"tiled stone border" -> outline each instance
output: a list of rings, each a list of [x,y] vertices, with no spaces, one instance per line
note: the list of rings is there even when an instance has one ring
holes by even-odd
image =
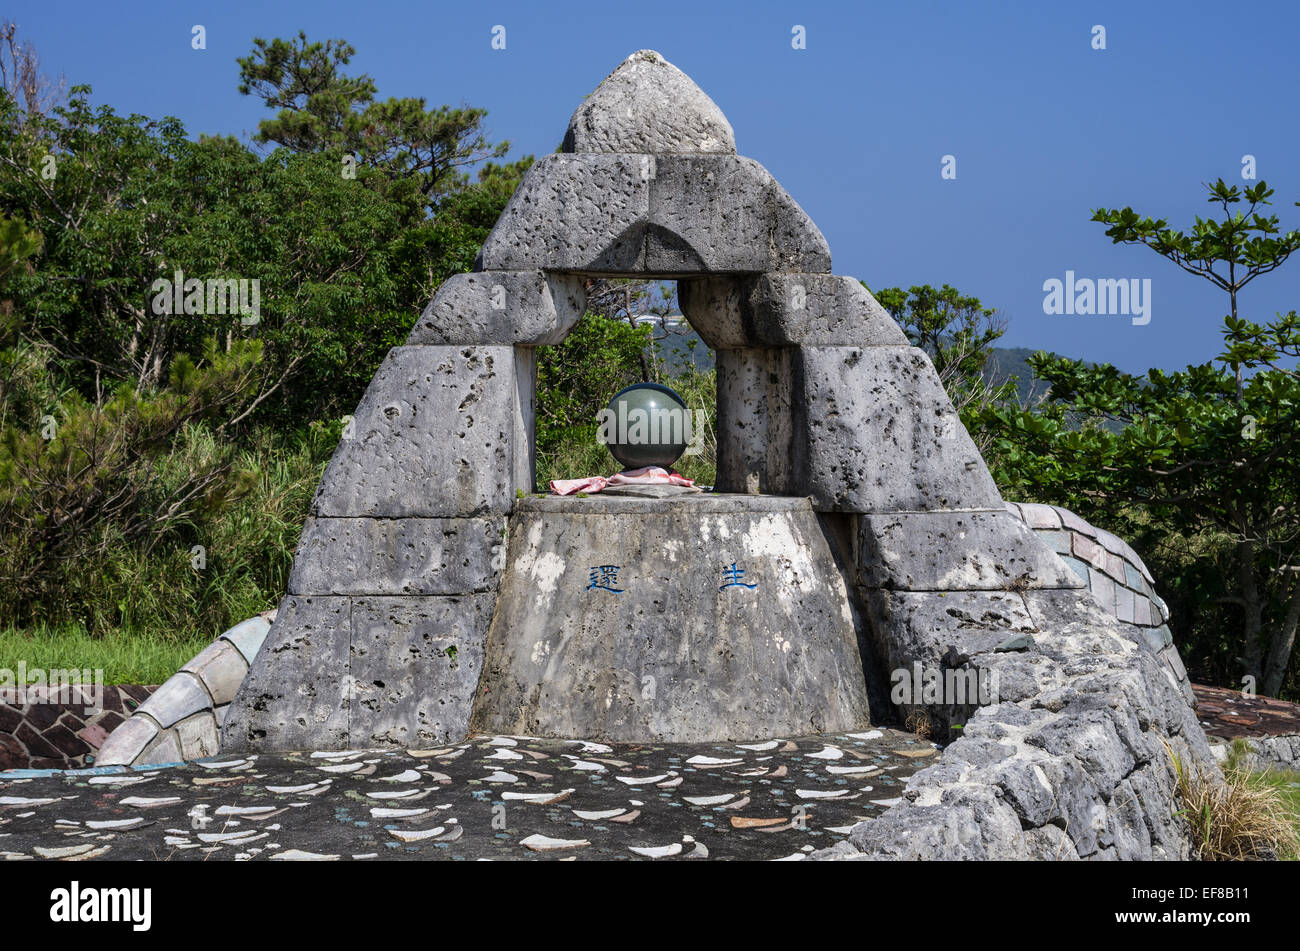
[[[1169,608],[1154,590],[1152,576],[1142,560],[1126,542],[1111,533],[1095,527],[1067,509],[1039,503],[1006,503],[1008,508],[1037,533],[1086,584],[1093,596],[1101,605],[1140,635],[1142,643],[1156,653],[1164,663],[1184,696],[1195,706],[1196,702],[1189,678],[1168,627]]]
[[[269,631],[275,612],[268,612],[244,622],[225,632],[154,692],[131,717],[114,730],[99,750],[95,765],[150,765],[179,762],[213,756],[220,751],[219,730],[229,705]]]
[[[0,770],[35,768],[40,769],[76,769],[87,765],[112,731],[128,719],[156,688],[152,686],[102,686],[102,696],[96,705],[101,708],[98,713],[79,703],[64,703],[65,699],[76,700],[80,697],[50,696],[46,687],[26,688],[23,704],[0,702]]]

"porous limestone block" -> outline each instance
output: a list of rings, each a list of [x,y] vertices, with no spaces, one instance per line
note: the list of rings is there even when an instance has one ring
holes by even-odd
[[[348,663],[351,632],[351,598],[340,596],[299,597],[290,595],[282,599],[267,639],[239,689],[221,728],[222,751],[275,750],[334,750],[347,748],[349,714],[353,696]]]
[[[908,346],[908,342],[900,327],[859,281],[852,278],[821,274],[791,273],[767,273],[756,276],[711,276],[681,279],[677,284],[681,310],[706,343],[713,349],[752,347],[757,344],[776,346],[808,345],[827,346]]]
[[[441,517],[507,513],[513,504],[516,488],[531,491],[531,417],[534,403],[532,350],[500,346],[402,346],[390,350],[363,397],[320,482],[311,512],[318,517]]]
[[[489,594],[462,597],[370,597],[353,599],[349,667],[354,688],[349,725],[349,743],[352,748],[388,747],[419,748],[458,742],[465,737],[483,661],[485,639],[494,600]]]
[[[539,270],[478,272],[453,275],[442,284],[409,335],[406,345],[430,345],[517,344],[531,346],[559,344],[584,313],[586,299],[584,285],[580,278],[562,274],[547,274]]]
[[[483,246],[476,269],[488,271],[537,269],[596,272],[641,272],[645,262],[645,224],[649,208],[650,178],[655,157],[648,155],[619,154],[545,155],[529,168]]]
[[[497,574],[492,561],[504,548],[505,516],[472,518],[309,518],[304,528],[289,581],[288,593],[296,595],[447,595],[487,591],[496,587]]]
[[[859,280],[851,277],[801,273],[766,273],[758,278],[749,300],[756,335],[761,342],[779,345],[833,346],[908,346],[908,340],[898,324]]]
[[[991,652],[1011,638],[1024,634],[1032,635],[1038,630],[1021,596],[1014,592],[916,592],[873,589],[863,593],[879,654],[890,670],[905,669],[917,661],[927,668],[941,669],[953,665],[962,658]]]
[[[862,516],[859,520],[859,569],[861,581],[869,586],[916,591],[992,591],[1032,588],[1083,588],[1083,581],[1018,518],[1004,509],[988,511],[901,513]]]
[[[720,349],[716,355],[717,369],[716,468],[715,489],[721,492],[784,494],[793,480],[790,471],[792,420],[790,404],[793,352],[786,348]]]
[[[459,741],[466,733],[495,595],[482,594],[449,597],[431,596],[285,597],[265,646],[232,703],[220,730],[225,751],[410,747]]]
[[[628,57],[584,100],[571,117],[562,148],[565,153],[735,153],[733,129],[719,108],[691,79],[653,50],[640,50]]]
[[[793,395],[793,428],[792,491],[813,496],[817,510],[868,513],[1003,508],[1003,503],[984,462],[953,407],[926,353],[913,347],[801,347],[796,353]]]
[[[819,228],[784,188],[773,177],[771,181],[775,206],[775,216],[772,243],[775,252],[773,266],[767,270],[775,272],[788,271],[829,274],[832,268],[831,254],[828,243]]]
[[[708,347],[716,351],[754,347],[758,343],[750,312],[749,299],[754,287],[755,279],[744,275],[708,275],[679,279],[677,283],[678,302],[683,315]]]
[[[538,352],[535,348],[520,346],[513,349],[514,382],[513,399],[511,403],[512,425],[511,472],[512,496],[521,491],[527,495],[535,491],[536,453],[535,433],[537,364]]]
[[[650,203],[644,267],[651,273],[684,274],[707,272],[741,272],[798,271],[825,273],[830,271],[830,251],[824,237],[799,206],[762,165],[752,159],[726,155],[672,155],[655,157],[649,192]]]
[[[793,199],[757,161],[733,155],[552,154],[532,165],[484,245],[476,264],[476,271],[541,270],[566,272],[676,275],[712,272],[753,273],[774,271],[829,272],[831,259],[825,238]]]

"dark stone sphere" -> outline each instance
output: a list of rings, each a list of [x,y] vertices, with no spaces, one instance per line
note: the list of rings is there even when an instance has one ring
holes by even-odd
[[[691,421],[686,402],[668,386],[649,382],[635,384],[622,390],[611,399],[602,432],[608,449],[624,470],[653,466],[669,469],[687,448]]]

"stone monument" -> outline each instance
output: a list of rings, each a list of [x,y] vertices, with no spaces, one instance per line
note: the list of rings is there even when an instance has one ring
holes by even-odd
[[[383,360],[320,484],[275,621],[223,719],[222,751],[433,746],[461,740],[470,730],[640,742],[747,740],[867,725],[887,671],[912,667],[998,670],[1001,703],[928,706],[937,737],[957,737],[939,765],[918,775],[919,796],[855,833],[851,850],[926,857],[951,846],[955,858],[1006,855],[1176,854],[1186,843],[1147,810],[1173,787],[1162,743],[1197,761],[1209,751],[1170,666],[1094,598],[1083,580],[1004,502],[929,361],[857,279],[832,274],[828,243],[801,208],[758,162],[736,155],[732,129],[718,107],[685,75],[652,51],[627,58],[576,110],[559,153],[542,157],[527,173],[484,245],[473,271],[445,281],[408,337]],[[717,482],[713,492],[669,498],[534,498],[535,347],[559,343],[584,313],[584,279],[593,275],[677,279],[682,313],[717,355]]]

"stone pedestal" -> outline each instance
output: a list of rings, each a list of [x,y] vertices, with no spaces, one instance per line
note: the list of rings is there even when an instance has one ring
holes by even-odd
[[[507,560],[470,727],[482,732],[625,742],[697,742],[758,739],[861,728],[869,723],[865,678],[846,588],[808,499],[788,497],[700,494],[658,499],[624,497],[522,499],[512,518]]]

